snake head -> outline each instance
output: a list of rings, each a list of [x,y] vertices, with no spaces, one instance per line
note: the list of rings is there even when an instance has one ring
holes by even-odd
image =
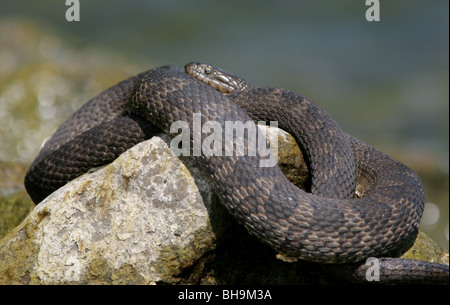
[[[241,91],[249,89],[253,87],[249,82],[238,76],[220,69],[209,64],[206,63],[192,62],[185,65],[185,72],[190,75],[204,82],[214,88],[223,93],[232,93]]]

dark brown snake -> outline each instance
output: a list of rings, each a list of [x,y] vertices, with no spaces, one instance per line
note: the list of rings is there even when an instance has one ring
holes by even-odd
[[[187,73],[180,68],[169,66],[160,67],[127,79],[105,91],[84,105],[62,125],[45,145],[30,167],[25,178],[26,189],[35,203],[39,203],[54,191],[92,168],[110,163],[122,153],[136,144],[162,131],[169,133],[171,124],[176,121],[188,122],[193,142],[193,113],[200,113],[202,122],[211,121],[219,122],[223,128],[226,121],[278,121],[279,127],[292,134],[302,150],[311,174],[311,193],[301,190],[288,181],[278,166],[260,167],[260,156],[200,156],[200,162],[210,174],[221,201],[234,217],[253,235],[283,254],[314,262],[340,264],[362,262],[369,257],[398,256],[410,247],[416,236],[424,204],[423,186],[417,174],[406,166],[342,131],[337,123],[319,106],[297,93],[280,88],[255,88],[241,78],[208,65],[192,63],[185,67]],[[437,283],[448,283],[449,274],[448,266],[400,259],[380,259],[380,271],[388,282],[397,276],[406,282],[415,281]],[[362,279],[367,266],[358,263],[349,265],[352,271],[349,277]],[[202,132],[202,141],[209,135]],[[355,190],[360,198],[354,199]]]

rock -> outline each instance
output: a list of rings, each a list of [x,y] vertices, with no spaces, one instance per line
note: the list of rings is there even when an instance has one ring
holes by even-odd
[[[305,262],[289,263],[278,260],[274,251],[249,235],[222,207],[213,191],[209,178],[203,174],[194,158],[176,158],[169,148],[170,138],[165,134],[134,146],[112,163],[94,172],[83,175],[52,194],[36,207],[23,222],[0,241],[0,284],[207,284],[304,284],[333,283],[333,277],[326,272],[326,265]],[[301,186],[306,180],[306,167],[292,137],[280,131],[279,157],[283,167],[288,170],[292,167],[301,174],[294,178]]]
[[[91,283],[153,283],[159,281],[172,282],[172,277],[214,247],[214,240],[208,215],[213,196],[209,183],[195,165],[195,159],[187,159],[186,163],[190,170],[179,159],[172,155],[166,144],[167,136],[161,136],[140,144],[127,151],[111,164],[93,173],[86,174],[55,192],[35,208],[23,223],[7,236],[0,244],[0,261],[10,261],[0,267],[0,274],[8,274],[12,283]],[[196,181],[191,177],[196,174]]]
[[[28,166],[19,163],[11,162],[6,162],[0,161],[0,240],[4,236],[11,230],[18,225],[35,206],[26,192],[24,186],[23,180]]]

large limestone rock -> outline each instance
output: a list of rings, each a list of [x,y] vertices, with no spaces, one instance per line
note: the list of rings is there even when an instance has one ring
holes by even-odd
[[[17,261],[0,273],[11,274],[11,282],[22,281],[16,269],[24,269],[22,276],[30,283],[92,283],[152,283],[158,281],[170,281],[172,274],[191,264],[214,246],[214,239],[208,215],[212,200],[213,193],[207,180],[197,168],[194,159],[186,159],[186,165],[173,155],[164,140],[169,141],[165,135],[139,144],[126,152],[111,164],[95,172],[84,175],[54,193],[36,207],[24,222],[0,243],[0,260]],[[3,250],[25,243],[28,248],[11,252]]]
[[[92,284],[227,283],[231,284],[248,283],[268,284],[333,283],[333,279],[326,271],[326,266],[305,262],[287,263],[277,259],[274,251],[248,235],[232,218],[219,203],[209,181],[193,158],[176,158],[169,148],[170,138],[161,135],[134,147],[123,154],[112,164],[82,176],[55,192],[35,208],[23,222],[0,241],[0,284]],[[302,173],[292,176],[300,185],[306,180],[306,168],[294,140],[280,131],[279,158],[288,173]]]

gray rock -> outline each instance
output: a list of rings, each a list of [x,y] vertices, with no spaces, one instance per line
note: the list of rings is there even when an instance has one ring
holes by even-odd
[[[22,224],[0,242],[0,261],[19,257],[28,258],[26,273],[30,283],[154,283],[158,281],[171,282],[171,277],[213,248],[215,239],[209,220],[209,214],[213,193],[207,178],[197,168],[194,158],[186,159],[185,164],[172,154],[167,145],[168,137],[163,135],[137,145],[123,154],[111,164],[96,171],[82,176],[52,194],[34,209]],[[21,269],[18,265],[25,263],[20,259],[8,266],[8,270]],[[22,282],[23,274],[18,273],[11,277],[12,282]],[[31,248],[16,248],[20,244],[25,244]],[[5,272],[5,264],[1,264],[0,273]]]

